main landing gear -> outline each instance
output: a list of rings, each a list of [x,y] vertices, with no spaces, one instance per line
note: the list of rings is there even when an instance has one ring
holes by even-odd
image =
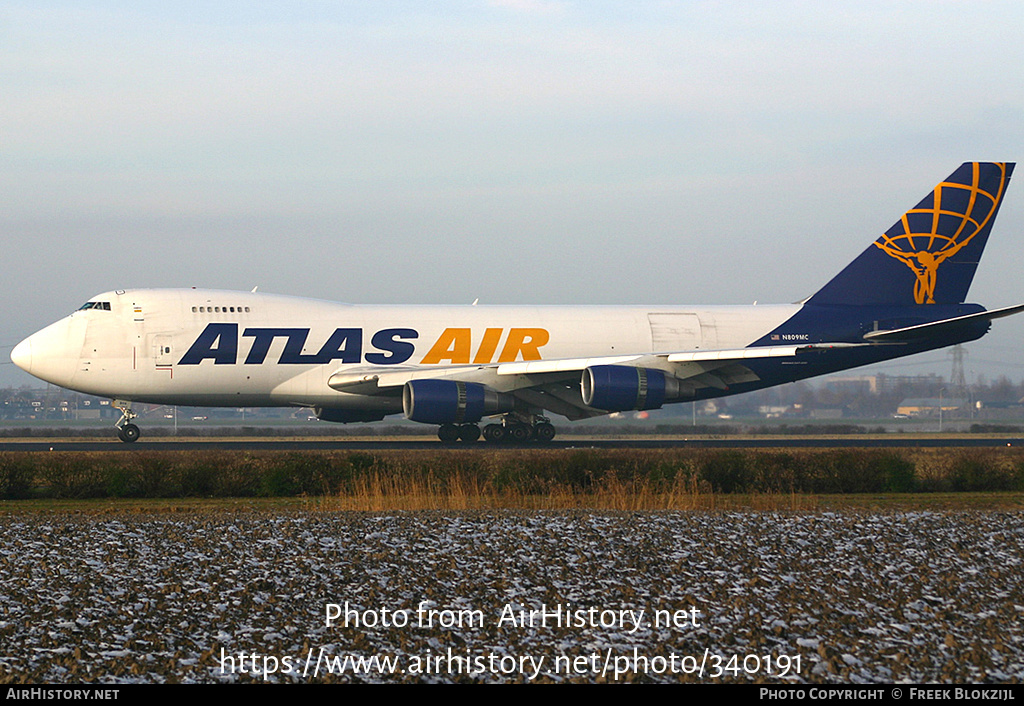
[[[118,400],[114,400],[111,405],[121,410],[122,416],[115,426],[118,430],[118,437],[122,442],[131,443],[137,441],[141,434],[140,428],[132,422],[138,415],[131,410],[131,402]]]
[[[477,424],[445,424],[439,427],[438,436],[443,444],[454,444],[458,442],[475,442],[482,436],[486,442],[494,444],[521,444],[533,441],[544,443],[552,441],[556,434],[555,428],[547,418],[537,415],[515,416],[510,414],[503,416],[501,423],[488,424],[481,430]]]

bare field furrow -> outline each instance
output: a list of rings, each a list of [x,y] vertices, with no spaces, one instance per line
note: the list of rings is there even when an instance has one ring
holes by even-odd
[[[1018,682],[1024,678],[1024,514],[992,512],[608,513],[582,512],[242,513],[82,516],[11,515],[1,518],[4,542],[0,551],[0,677],[4,682],[467,681],[559,681]],[[326,623],[331,604],[350,619]]]

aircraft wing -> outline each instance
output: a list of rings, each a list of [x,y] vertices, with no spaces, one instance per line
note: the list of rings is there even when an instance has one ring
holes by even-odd
[[[692,350],[660,353],[512,362],[482,365],[424,366],[405,366],[386,369],[367,366],[350,367],[333,374],[327,382],[332,389],[352,394],[398,396],[407,382],[422,379],[445,379],[483,384],[496,391],[510,393],[530,405],[543,408],[572,420],[607,414],[608,411],[587,406],[582,399],[580,381],[583,371],[596,366],[624,366],[662,370],[693,390],[710,387],[725,391],[736,383],[758,381],[759,377],[743,362],[759,359],[794,357],[818,354],[842,348],[872,346],[867,343],[825,343],[716,350]]]

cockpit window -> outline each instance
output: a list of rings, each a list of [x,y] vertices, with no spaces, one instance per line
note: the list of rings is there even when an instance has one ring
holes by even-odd
[[[110,311],[111,307],[110,302],[87,302],[81,306],[79,310],[96,309]]]

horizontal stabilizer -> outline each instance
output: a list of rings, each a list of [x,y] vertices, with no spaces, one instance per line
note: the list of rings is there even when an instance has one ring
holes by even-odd
[[[892,342],[911,341],[927,336],[931,336],[975,322],[1005,317],[1024,311],[1024,304],[957,317],[934,322],[897,329],[873,331],[864,335],[864,339],[873,342]]]
[[[736,361],[763,358],[789,357],[805,352],[829,350],[839,348],[857,347],[864,344],[854,343],[835,342],[831,343],[806,344],[786,346],[757,346],[739,349],[727,350],[692,351],[667,354],[667,360],[672,363],[706,361]]]

